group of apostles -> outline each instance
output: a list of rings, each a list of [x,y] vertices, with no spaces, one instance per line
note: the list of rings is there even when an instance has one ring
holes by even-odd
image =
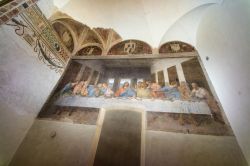
[[[111,98],[116,97],[133,99],[131,98],[140,99],[164,99],[173,101],[174,100],[197,101],[205,101],[208,105],[212,112],[212,114],[215,120],[220,122],[224,124],[224,121],[219,108],[217,102],[209,92],[204,88],[199,86],[196,82],[192,82],[190,88],[187,82],[180,82],[182,83],[173,82],[168,85],[160,86],[158,83],[146,81],[138,81],[137,85],[131,86],[128,81],[123,84],[115,92],[109,87],[107,83],[100,83],[96,85],[89,85],[87,81],[79,81],[75,82],[70,82],[63,87],[59,94],[60,96],[69,95],[77,95],[85,97],[100,97]]]
[[[71,82],[65,85],[65,86],[60,92],[61,96],[66,93],[74,95],[78,95],[86,97],[99,97],[101,96],[106,97],[110,97],[133,98],[156,98],[163,99],[180,100],[184,100],[195,99],[200,100],[208,98],[209,94],[207,90],[201,87],[199,87],[197,83],[191,83],[192,88],[191,91],[186,82],[181,82],[179,86],[177,82],[173,82],[169,85],[164,86],[160,86],[158,83],[146,81],[139,81],[136,85],[132,87],[129,82],[125,82],[119,89],[114,92],[108,85],[107,83],[100,83],[96,85],[89,85],[87,81],[78,81],[76,82]]]

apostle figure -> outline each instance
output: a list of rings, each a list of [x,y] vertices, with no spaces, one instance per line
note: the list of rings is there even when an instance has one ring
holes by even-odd
[[[151,95],[150,91],[147,87],[147,86],[146,82],[138,82],[137,89],[136,90],[138,99],[139,98],[147,98],[151,97]]]
[[[170,86],[165,86],[161,88],[161,92],[162,91],[164,92],[164,96],[168,99],[173,100],[173,99],[177,100],[175,99],[180,99],[180,93],[179,91],[177,82],[172,82],[171,81]]]
[[[81,96],[87,96],[88,94],[88,88],[87,90],[88,85],[87,81],[85,81],[81,89],[81,93],[80,91]]]
[[[153,98],[157,98],[160,97],[160,93],[159,93],[161,90],[161,86],[157,83],[152,83],[151,86],[150,90],[151,88],[151,95]]]
[[[136,95],[135,91],[131,88],[129,87],[129,83],[127,82],[125,82],[122,87],[118,89],[118,90],[115,94],[116,97],[135,97]]]
[[[196,100],[205,100],[209,98],[210,96],[207,90],[201,87],[199,87],[197,83],[192,83],[191,86],[192,86],[191,97]]]
[[[103,97],[112,97],[114,93],[111,89],[110,86],[109,88],[107,83],[103,83],[102,86],[101,90],[100,88],[101,93],[105,96]]]
[[[88,85],[87,89],[88,93],[88,97],[96,97],[100,96],[100,89],[102,85],[103,84],[100,84],[96,85]]]
[[[64,88],[60,91],[60,95],[65,95],[63,94],[72,92],[73,88],[80,82],[76,81],[78,82],[70,82],[64,86]]]
[[[183,81],[180,83],[180,87],[179,85],[178,89],[181,95],[181,99],[184,100],[190,100],[190,92],[191,94],[190,88],[189,88],[187,83]]]
[[[81,81],[77,84],[76,84],[73,90],[73,95],[79,95],[81,92],[82,88],[84,85],[84,81]]]
[[[217,121],[223,124],[225,124],[224,120],[223,119],[222,115],[220,111],[220,109],[216,101],[209,93],[205,88],[199,87],[197,83],[193,83],[191,84],[192,86],[191,97],[196,100],[204,100],[208,105],[212,112],[213,118],[214,116],[215,121]]]

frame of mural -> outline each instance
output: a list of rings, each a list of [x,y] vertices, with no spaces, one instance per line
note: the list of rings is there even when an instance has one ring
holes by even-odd
[[[119,58],[107,59],[94,59],[94,57],[86,59],[77,58],[71,61],[54,91],[44,107],[39,114],[38,118],[64,121],[66,120],[75,123],[82,123],[93,124],[97,118],[98,110],[109,106],[115,107],[121,105],[142,108],[147,112],[147,129],[180,132],[186,132],[202,134],[227,135],[232,135],[231,127],[226,124],[219,106],[212,93],[199,61],[197,57],[169,58],[142,58],[124,59]]]

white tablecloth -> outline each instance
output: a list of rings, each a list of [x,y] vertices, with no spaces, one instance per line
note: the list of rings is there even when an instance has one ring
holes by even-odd
[[[69,106],[86,107],[97,108],[114,107],[112,108],[126,106],[130,107],[141,108],[145,110],[145,111],[158,112],[180,113],[184,113],[201,114],[211,115],[211,111],[206,102],[202,101],[194,101],[196,102],[190,101],[184,101],[178,100],[172,101],[168,100],[152,99],[136,99],[114,98],[108,98],[100,97],[96,98],[76,96],[69,96],[65,97],[60,97],[55,103],[55,105],[64,106]]]

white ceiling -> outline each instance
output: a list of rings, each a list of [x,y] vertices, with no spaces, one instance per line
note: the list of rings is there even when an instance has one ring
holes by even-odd
[[[72,17],[76,20],[86,24],[91,27],[95,27],[112,28],[120,34],[124,40],[129,39],[136,39],[141,40],[146,42],[155,48],[159,46],[167,32],[176,22],[189,13],[193,10],[198,8],[207,4],[220,3],[222,0],[54,0],[54,5],[61,11],[67,14]],[[197,27],[197,23],[196,19],[190,19],[190,23],[185,21],[185,24],[195,24]],[[197,29],[193,29],[189,27],[189,31],[194,31]],[[199,15],[196,9],[195,15]],[[190,32],[192,36],[195,32]]]

